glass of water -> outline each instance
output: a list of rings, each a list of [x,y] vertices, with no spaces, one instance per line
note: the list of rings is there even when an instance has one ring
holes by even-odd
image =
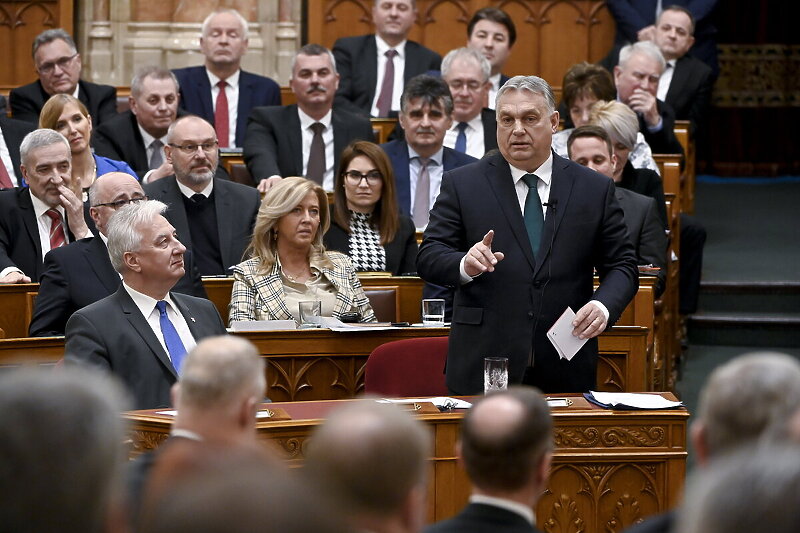
[[[508,383],[508,357],[486,357],[484,360],[484,393],[488,393],[492,391],[503,390],[507,389]]]
[[[444,325],[445,303],[444,299],[422,299],[422,315],[423,325],[443,327]]]

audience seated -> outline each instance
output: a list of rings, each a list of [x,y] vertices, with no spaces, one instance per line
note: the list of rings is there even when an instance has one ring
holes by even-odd
[[[399,214],[397,205],[394,175],[387,155],[375,144],[365,141],[356,141],[347,147],[342,154],[335,187],[333,219],[330,227],[324,236],[325,248],[348,254],[356,271],[388,271],[396,275],[414,273],[416,269],[417,244],[414,223],[408,216]]]
[[[484,153],[497,148],[497,125],[494,109],[484,108],[489,88],[490,65],[487,59],[479,52],[470,48],[459,48],[448,53],[442,62],[442,77],[449,87],[453,101],[453,126],[445,133],[444,146],[477,158],[483,157]]]
[[[29,331],[30,336],[54,336],[63,335],[67,321],[74,312],[117,291],[121,281],[110,260],[107,245],[107,231],[109,219],[119,209],[129,203],[136,203],[148,200],[140,184],[135,178],[126,173],[112,172],[95,181],[89,191],[90,214],[100,235],[83,239],[52,250],[45,255],[44,265]],[[191,258],[191,254],[187,252],[184,256],[186,272],[173,289],[177,292],[202,297],[207,297],[199,274]]]
[[[180,87],[180,105],[184,110],[201,117],[214,126],[221,147],[243,147],[248,117],[255,106],[281,105],[280,88],[276,82],[269,78],[242,70],[241,61],[248,48],[248,24],[246,19],[235,9],[217,9],[207,16],[203,22],[200,40],[200,48],[205,60],[203,66],[188,67],[173,70]]]
[[[41,109],[48,98],[55,94],[69,94],[77,97],[86,107],[98,125],[116,116],[116,89],[110,86],[97,84],[80,80],[82,65],[81,57],[71,36],[64,29],[58,28],[44,31],[35,38],[32,49],[33,61],[39,77],[35,82],[10,90],[9,98],[12,116],[16,119],[34,123],[38,122]]]
[[[422,530],[426,512],[428,460],[432,452],[431,435],[425,425],[397,406],[367,400],[350,404],[332,412],[322,425],[312,436],[307,449],[305,471],[310,482],[331,498],[336,508],[340,509],[352,531],[368,531],[376,533],[416,533]]]
[[[552,142],[552,149],[560,156],[567,158],[567,139],[574,128],[589,124],[589,113],[595,103],[599,101],[612,101],[616,99],[616,92],[611,75],[601,67],[584,62],[573,65],[565,74],[562,84],[562,99],[559,111],[564,110],[565,115],[565,129],[554,134]],[[643,135],[638,131],[634,145],[627,156],[636,168],[646,168],[658,173],[658,167],[652,156],[652,152]]]
[[[99,368],[114,374],[126,384],[132,396],[134,409],[148,409],[170,405],[170,389],[179,375],[184,357],[202,338],[227,333],[215,306],[208,300],[170,292],[185,273],[183,257],[186,249],[177,238],[175,230],[163,216],[166,206],[161,202],[151,200],[123,206],[111,218],[107,226],[108,248],[112,264],[124,282],[115,293],[74,313],[66,323],[64,360],[68,366],[83,365]]]
[[[667,237],[662,223],[659,217],[655,199],[620,187],[615,187],[615,195],[623,211],[628,234],[636,252],[638,264],[656,267],[657,282],[654,287],[654,294],[657,299],[664,291],[666,280],[666,265]],[[583,166],[588,167],[612,179],[618,162],[614,154],[609,136],[600,126],[586,125],[574,129],[570,135],[567,144],[569,158]]]
[[[21,162],[19,148],[25,136],[36,128],[33,123],[8,118],[0,110],[0,189],[6,189],[26,185],[20,166]]]
[[[71,95],[65,94],[58,94],[51,97],[44,105],[39,120],[39,127],[56,130],[63,135],[69,141],[72,157],[72,181],[76,188],[87,191],[97,178],[109,172],[125,172],[138,179],[136,174],[127,163],[110,159],[93,153],[90,145],[92,130],[92,119],[83,103]]]
[[[374,322],[376,318],[350,260],[345,254],[324,251],[323,236],[331,224],[326,194],[318,184],[304,178],[288,177],[273,186],[266,194],[259,210],[248,251],[251,258],[235,267],[233,271],[234,280],[229,318],[230,322],[256,320],[299,320],[299,302],[318,299],[321,303],[321,315],[341,319],[350,315],[353,321]]]
[[[513,20],[507,13],[496,7],[485,7],[475,12],[467,26],[467,46],[481,52],[491,64],[491,74],[489,78],[490,85],[486,107],[494,110],[497,91],[510,78],[501,72],[509,57],[516,39],[516,30]]]
[[[175,227],[182,242],[192,253],[201,275],[229,275],[231,267],[242,261],[244,251],[252,235],[252,230],[260,200],[258,192],[253,188],[215,176],[215,170],[219,169],[218,143],[215,131],[211,125],[200,117],[186,115],[172,123],[166,136],[165,163],[172,171],[172,175],[148,184],[144,188],[148,197],[168,204],[169,208],[165,215],[168,221]]]
[[[73,189],[71,178],[71,157],[69,143],[61,134],[49,129],[38,129],[26,135],[20,147],[21,171],[29,186],[0,191],[0,283],[27,283],[38,280],[43,271],[43,256],[52,249],[91,235],[85,219],[83,202]]]
[[[372,19],[376,30],[375,34],[340,38],[334,43],[333,52],[341,79],[336,95],[336,106],[368,116],[381,117],[395,116],[400,107],[400,98],[405,84],[415,76],[440,68],[441,57],[436,53],[407,38],[417,16],[416,0],[373,0]]]
[[[168,141],[166,137],[169,126],[175,121],[178,112],[179,88],[175,75],[169,70],[156,66],[148,66],[139,69],[131,83],[131,92],[129,97],[130,109],[102,125],[98,126],[95,132],[94,146],[97,153],[109,158],[126,162],[146,182],[159,179],[174,173],[163,151]]]
[[[264,192],[282,177],[291,176],[304,176],[320,185],[327,191],[334,190],[334,173],[339,163],[339,154],[353,140],[374,140],[372,127],[367,119],[333,107],[335,92],[340,79],[334,57],[328,49],[316,44],[307,44],[298,51],[293,60],[290,87],[297,99],[297,104],[280,107],[258,107],[252,111],[248,120],[247,139],[244,148],[244,159],[251,174],[258,185],[259,191]]]
[[[56,372],[26,369],[3,372],[0,378],[0,497],[0,528],[5,533],[49,532],[54,533],[99,533],[125,531],[122,476],[126,450],[121,444],[125,437],[125,428],[119,413],[127,408],[120,386],[93,373],[71,369]]]
[[[507,533],[537,532],[533,508],[545,489],[549,475],[553,446],[553,424],[549,407],[536,388],[511,387],[506,391],[492,393],[479,400],[463,417],[460,440],[457,447],[459,458],[472,484],[472,493],[467,506],[453,518],[442,521],[426,528],[425,533],[456,533],[489,532]]]

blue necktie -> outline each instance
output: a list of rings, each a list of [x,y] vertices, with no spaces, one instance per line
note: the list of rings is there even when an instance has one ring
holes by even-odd
[[[468,125],[466,122],[459,122],[457,126],[458,130],[457,138],[455,144],[454,149],[459,152],[466,153],[467,145],[466,147],[467,142],[466,135],[465,131]]]
[[[186,350],[173,324],[169,319],[166,312],[166,301],[157,301],[156,306],[160,315],[159,319],[161,329],[168,352],[174,368],[179,375],[180,373],[182,362],[186,354]]]
[[[529,188],[524,207],[524,219],[534,257],[538,253],[544,221],[541,200],[537,188],[539,178],[534,174],[526,174],[521,178]]]

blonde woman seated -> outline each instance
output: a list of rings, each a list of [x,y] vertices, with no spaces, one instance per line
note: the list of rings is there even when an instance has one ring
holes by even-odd
[[[331,222],[326,194],[320,186],[304,178],[288,177],[273,186],[265,195],[257,216],[252,239],[247,252],[253,257],[233,268],[234,282],[230,307],[230,321],[249,320],[298,320],[300,301],[321,300],[322,315],[341,319],[354,313],[360,322],[372,322],[376,320],[372,309],[350,260],[346,255],[336,252],[326,252],[321,239]]]

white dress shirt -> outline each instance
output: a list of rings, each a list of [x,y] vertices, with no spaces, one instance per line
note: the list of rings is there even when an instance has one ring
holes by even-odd
[[[302,138],[303,176],[307,175],[308,160],[314,133],[311,127],[314,123],[319,122],[325,126],[322,135],[325,148],[325,172],[323,176],[323,190],[330,192],[334,190],[334,134],[332,126],[332,113],[331,109],[321,120],[316,120],[306,114],[298,107],[298,113],[300,121]]]
[[[485,145],[483,124],[480,113],[468,122],[465,130],[466,138],[466,154],[479,159],[483,157],[485,150]],[[459,123],[454,120],[453,126],[446,132],[443,145],[454,150],[459,131],[458,127]]]
[[[441,148],[429,158],[428,168],[430,188],[429,189],[429,206],[432,208],[440,191],[443,172],[443,148]],[[419,174],[422,167],[418,154],[408,145],[409,159],[409,172],[411,207],[411,213],[414,213],[416,193],[416,188]]]
[[[156,306],[157,301],[151,297],[137,291],[126,284],[123,279],[122,284],[143,316],[146,320],[168,356],[170,355],[166,345],[160,324],[160,314]],[[177,309],[168,292],[164,300],[167,304],[166,311],[167,316],[175,328],[188,354],[196,345],[196,341],[190,331],[186,321],[182,314]]]
[[[385,53],[390,49],[394,49],[398,54],[393,58],[394,72],[394,80],[390,110],[398,111],[400,108],[400,100],[404,87],[405,46],[406,42],[405,40],[396,46],[392,47],[387,44],[381,37],[376,34],[375,36],[377,49],[377,78],[374,97],[371,110],[371,115],[377,117],[379,114],[377,104],[383,82],[387,60]]]
[[[500,88],[500,80],[503,73],[498,73],[488,78],[491,84],[488,95],[488,102],[486,107],[491,109],[495,109],[496,97],[497,93]]]
[[[12,159],[11,158],[9,150],[3,134],[2,129],[0,129],[0,164],[4,165],[9,176],[12,186],[17,187],[19,183],[16,176]]]
[[[659,83],[657,91],[657,98],[660,100],[665,101],[675,70],[676,60],[672,59],[667,61],[664,71],[659,79]]]
[[[229,130],[228,147],[235,147],[236,130],[238,115],[239,81],[241,71],[237,70],[234,74],[225,79],[226,84],[225,91],[228,103]],[[217,84],[221,79],[206,69],[211,87],[211,96],[212,108],[216,113],[216,103],[220,90]]]

